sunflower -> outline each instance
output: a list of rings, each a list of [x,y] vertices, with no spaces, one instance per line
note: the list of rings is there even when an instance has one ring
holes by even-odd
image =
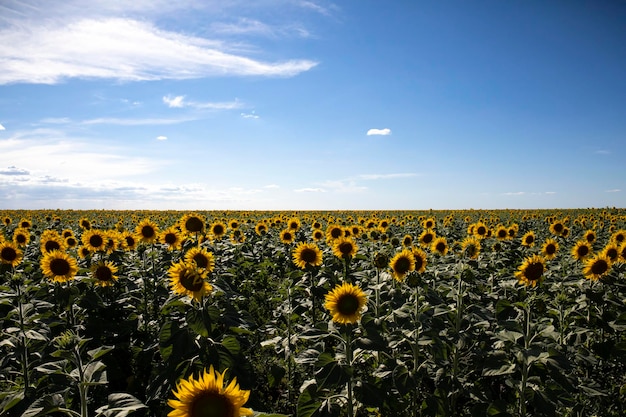
[[[411,247],[413,244],[413,238],[411,235],[407,234],[403,237],[402,241],[402,245],[405,247]]]
[[[82,259],[84,259],[91,256],[92,254],[91,250],[87,247],[85,246],[81,246],[78,250],[77,252],[78,256]]]
[[[91,266],[91,271],[92,277],[96,280],[96,284],[103,287],[112,285],[114,281],[119,278],[115,274],[118,270],[117,266],[115,266],[112,262],[108,261],[101,261]]]
[[[146,218],[141,221],[135,228],[135,233],[139,241],[146,243],[151,243],[155,242],[157,238],[159,233],[158,229],[157,224],[150,220]]]
[[[431,229],[435,228],[436,224],[436,220],[433,218],[427,218],[422,221],[422,227],[425,229]]]
[[[618,246],[625,242],[626,242],[626,230],[622,229],[619,229],[612,233],[610,240],[618,245]]]
[[[333,321],[340,324],[353,324],[360,320],[362,311],[367,301],[367,297],[361,288],[350,283],[344,283],[337,286],[330,292],[325,295],[325,308],[329,310],[331,316]]]
[[[541,250],[542,254],[545,259],[550,260],[555,258],[559,248],[559,245],[555,240],[548,238],[542,246]]]
[[[123,244],[123,248],[130,251],[135,250],[137,246],[137,240],[134,235],[134,234],[129,232],[125,232],[122,234]]]
[[[527,232],[522,236],[522,240],[521,244],[524,246],[530,247],[534,245],[535,239],[535,235],[533,230]]]
[[[103,251],[106,247],[106,232],[96,229],[90,229],[82,234],[81,238],[83,245],[93,252]]]
[[[204,218],[200,215],[196,213],[188,213],[181,218],[179,222],[182,232],[188,235],[191,235],[203,232],[205,227],[205,222]]]
[[[626,263],[626,242],[625,242],[621,244],[619,248],[619,257],[618,262]]]
[[[6,216],[5,216],[2,221],[5,226],[9,226],[12,222],[12,219],[10,217]]]
[[[233,244],[239,244],[245,242],[246,238],[242,230],[236,228],[231,232],[230,237],[230,239]]]
[[[268,230],[266,223],[260,222],[258,223],[257,223],[255,227],[255,232],[258,234],[256,235],[262,236],[266,234]]]
[[[67,248],[74,248],[78,245],[78,241],[75,236],[69,236],[65,238],[65,244]]]
[[[239,220],[235,219],[230,219],[228,222],[228,227],[231,229],[235,230],[239,228],[240,224],[239,225]]]
[[[40,248],[41,252],[45,254],[54,250],[65,251],[66,247],[64,239],[54,230],[45,230],[40,237]]]
[[[313,240],[318,241],[322,240],[324,237],[324,232],[318,229],[315,229],[312,234],[312,236]]]
[[[189,264],[194,265],[199,269],[201,275],[205,277],[214,270],[215,266],[215,259],[213,253],[208,251],[204,248],[198,247],[191,247],[185,254],[184,258],[185,262]]]
[[[347,259],[353,257],[357,253],[358,247],[356,243],[352,238],[346,237],[340,237],[333,242],[332,250],[334,255],[339,258]]]
[[[602,253],[598,253],[585,261],[584,263],[583,272],[585,278],[592,280],[597,280],[603,276],[608,273],[611,267],[611,261],[607,256]]]
[[[343,237],[343,227],[339,225],[335,224],[332,224],[327,227],[326,232],[326,237],[327,241],[331,242],[342,237]]]
[[[316,244],[312,243],[300,242],[295,248],[292,255],[294,264],[301,269],[306,269],[310,267],[320,266],[322,263],[322,252]]]
[[[419,248],[415,247],[411,250],[415,260],[415,272],[419,273],[423,273],[425,271],[427,263],[427,256],[426,252],[425,252]]]
[[[287,228],[293,230],[291,231],[296,231],[300,229],[301,225],[301,222],[299,218],[297,217],[292,217],[287,223]]]
[[[178,250],[182,247],[183,239],[177,228],[173,227],[169,227],[169,228],[161,232],[159,236],[159,241],[167,245],[167,249],[170,251],[174,250]]]
[[[431,229],[425,229],[420,235],[418,239],[420,245],[426,247],[430,246],[436,237],[436,233]]]
[[[474,224],[473,233],[476,236],[480,239],[487,237],[489,231],[488,227],[482,222],[480,221]]]
[[[295,233],[293,230],[289,229],[285,229],[280,232],[280,239],[282,243],[286,244],[290,244],[294,242],[295,240]]]
[[[446,255],[448,251],[448,247],[446,238],[444,237],[437,237],[433,242],[431,245],[431,251],[437,253],[441,255]]]
[[[620,254],[618,245],[614,243],[608,243],[601,252],[604,255],[609,259],[611,263],[614,263],[619,260]]]
[[[84,230],[89,230],[91,229],[91,225],[90,221],[86,218],[81,218],[79,221],[79,226]]]
[[[481,248],[481,244],[479,239],[472,235],[465,238],[461,243],[461,252],[466,255],[471,259],[477,259],[480,253]]]
[[[584,259],[592,253],[591,243],[587,241],[587,240],[583,238],[575,243],[571,250],[571,254],[575,259],[580,260]]]
[[[22,218],[18,224],[18,227],[29,229],[32,227],[32,223],[31,220],[24,218]]]
[[[45,276],[55,282],[66,282],[74,278],[78,270],[76,259],[64,252],[58,250],[54,250],[45,254],[44,254],[40,262],[40,267],[44,275]]]
[[[170,286],[174,293],[181,295],[186,295],[192,298],[199,303],[204,295],[212,291],[213,287],[203,278],[201,270],[194,264],[187,262],[180,261],[171,265],[168,271],[170,278]]]
[[[226,224],[220,221],[216,221],[211,224],[210,229],[209,228],[211,238],[214,239],[220,240],[226,233],[227,232],[227,228]]]
[[[105,249],[106,253],[110,254],[121,247],[123,243],[122,239],[119,231],[112,229],[106,231],[104,236],[105,240]]]
[[[212,364],[207,373],[206,369],[196,379],[192,376],[185,380],[179,381],[172,393],[177,399],[168,399],[168,404],[173,410],[168,413],[168,417],[202,417],[206,416],[229,417],[251,416],[255,413],[250,409],[242,407],[248,400],[250,391],[240,389],[235,377],[225,388],[224,383],[225,371],[221,373],[214,371]]]
[[[535,286],[542,281],[545,268],[545,262],[544,258],[538,255],[533,255],[533,256],[526,258],[515,273],[519,283],[528,286],[536,287]]]
[[[20,247],[26,247],[30,241],[30,233],[28,229],[22,228],[16,228],[13,233],[13,239],[12,237],[13,242],[19,246]]]
[[[15,243],[8,241],[2,241],[0,244],[0,264],[9,265],[13,267],[19,265],[22,260],[23,256],[22,252]]]
[[[551,233],[558,236],[562,235],[563,232],[566,227],[562,221],[555,221],[550,224],[549,229]]]
[[[378,269],[382,269],[388,266],[389,262],[389,258],[387,254],[380,252],[379,252],[375,254],[373,261],[374,266]]]
[[[415,257],[410,249],[405,249],[399,252],[390,260],[389,265],[392,271],[392,275],[397,281],[402,282],[408,273],[415,270],[416,260],[415,262]]]
[[[594,230],[587,230],[583,235],[583,239],[587,241],[588,243],[592,243],[596,241],[597,236]]]
[[[495,233],[495,237],[499,240],[505,240],[509,239],[508,227],[507,229],[504,225],[500,225],[496,228]]]

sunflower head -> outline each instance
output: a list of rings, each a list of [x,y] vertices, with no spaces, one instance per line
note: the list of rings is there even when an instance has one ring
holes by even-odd
[[[392,276],[398,281],[402,282],[407,274],[415,269],[416,265],[416,261],[413,252],[409,249],[405,249],[398,253],[390,260],[389,265],[392,271]]]
[[[167,249],[171,251],[180,249],[183,243],[183,239],[179,231],[174,227],[169,227],[169,228],[160,233],[159,239],[163,244],[167,245]]]
[[[107,286],[111,286],[118,278],[115,274],[118,270],[117,266],[115,266],[112,262],[108,261],[101,261],[92,265],[91,269],[91,273],[92,277],[96,280],[96,284],[103,287]]]
[[[214,270],[215,266],[215,258],[213,253],[201,247],[191,247],[185,254],[184,258],[185,262],[196,266],[200,272],[203,277],[205,277]]]
[[[141,242],[148,243],[154,243],[157,238],[159,233],[157,224],[150,220],[146,218],[137,225],[135,229],[135,233],[137,237]]]
[[[592,249],[591,245],[587,240],[583,238],[575,243],[571,250],[571,254],[574,258],[578,260],[582,260],[588,257],[592,253]]]
[[[382,252],[378,252],[374,257],[373,261],[374,265],[377,269],[382,269],[387,267],[389,263],[389,259],[388,255]]]
[[[533,255],[532,257],[526,258],[515,273],[515,275],[519,283],[529,286],[534,287],[542,281],[545,268],[545,262],[544,258],[538,255]]]
[[[89,229],[83,233],[81,238],[83,245],[93,252],[102,251],[106,249],[106,233],[103,231],[95,229]]]
[[[594,281],[599,279],[606,275],[611,269],[611,261],[609,257],[602,253],[598,253],[585,261],[583,269],[583,274],[585,278],[589,279]]]
[[[354,285],[349,283],[344,283],[337,286],[330,292],[325,295],[325,308],[329,311],[333,321],[340,324],[352,324],[358,322],[361,317],[362,311],[367,301],[367,297],[360,287]]]
[[[559,243],[552,239],[547,239],[545,243],[542,246],[542,254],[544,258],[550,260],[555,258],[559,248]]]
[[[30,233],[28,229],[20,228],[16,228],[13,233],[13,242],[18,245],[18,246],[23,248],[24,247],[29,243],[30,239]]]
[[[23,256],[22,252],[15,243],[7,241],[2,241],[0,244],[0,264],[10,265],[10,266],[14,267],[20,264],[22,260]]]
[[[474,236],[467,236],[461,243],[461,253],[468,257],[470,259],[477,259],[480,253],[481,248],[481,244],[479,239]]]
[[[217,222],[212,223],[210,227],[210,232],[211,238],[218,239],[218,240],[222,238],[226,233],[227,232],[227,228],[226,224],[220,221],[215,221]]]
[[[254,414],[253,410],[243,407],[248,400],[250,391],[240,389],[235,377],[227,386],[224,382],[224,375],[226,371],[222,373],[216,372],[211,364],[209,371],[204,370],[196,379],[192,376],[185,380],[178,381],[176,388],[172,392],[175,398],[168,400],[168,404],[172,409],[167,417],[231,417],[250,416]]]
[[[198,214],[194,213],[189,213],[180,218],[180,226],[183,232],[187,234],[191,235],[203,232],[205,227],[205,221],[203,217]]]
[[[73,279],[78,271],[78,268],[76,259],[64,252],[58,250],[54,250],[45,254],[44,254],[40,262],[40,266],[43,274],[54,282],[66,282]]]
[[[187,295],[199,303],[204,295],[212,291],[213,287],[204,279],[202,271],[194,264],[188,262],[180,261],[171,266],[168,271],[170,278],[170,286],[175,294]]]
[[[335,240],[332,248],[334,255],[340,258],[345,259],[349,259],[357,253],[358,247],[356,243],[352,238],[346,237],[342,237]]]
[[[522,236],[522,245],[525,246],[530,247],[534,245],[535,239],[535,235],[533,231],[532,230],[527,232]]]
[[[285,229],[280,232],[280,239],[282,243],[286,244],[290,244],[294,242],[295,240],[295,231],[291,229]]]
[[[432,252],[442,255],[446,255],[448,251],[448,247],[446,238],[444,237],[438,237],[432,242],[431,247]]]
[[[320,266],[322,263],[322,252],[316,244],[312,243],[300,242],[294,250],[292,255],[294,264],[301,269],[306,269],[312,267]]]

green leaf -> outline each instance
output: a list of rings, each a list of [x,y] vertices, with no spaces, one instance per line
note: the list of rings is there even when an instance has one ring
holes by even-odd
[[[125,417],[135,411],[147,408],[148,407],[135,397],[126,393],[116,393],[108,395],[108,404],[97,409],[96,411],[99,415],[103,415],[106,417]]]
[[[234,336],[230,336],[230,335],[225,337],[221,344],[224,347],[228,350],[231,355],[235,356],[239,354],[240,350],[240,344],[236,337]]]
[[[188,326],[195,332],[199,335],[203,337],[209,337],[209,331],[205,325],[205,321],[201,312],[195,309],[190,309],[187,313],[186,318]]]
[[[91,359],[94,360],[98,359],[107,353],[113,350],[113,347],[106,346],[102,346],[95,349],[90,350],[87,352]]]
[[[514,372],[516,367],[515,363],[511,363],[505,353],[500,351],[496,351],[489,354],[483,365],[482,376],[494,376],[510,374]]]
[[[318,400],[316,395],[317,391],[317,386],[309,381],[304,383],[310,382],[306,386],[302,391],[298,399],[297,410],[297,417],[310,417],[314,416],[320,407],[322,402]]]
[[[65,402],[63,398],[60,394],[57,393],[53,394],[47,395],[33,402],[24,412],[21,417],[36,417],[58,412],[60,411],[72,416],[76,416],[80,417],[80,414],[66,408]]]

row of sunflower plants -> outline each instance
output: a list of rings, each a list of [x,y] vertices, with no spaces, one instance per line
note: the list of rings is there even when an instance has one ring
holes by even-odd
[[[619,415],[625,404],[624,350],[625,300],[626,218],[621,211],[470,211],[450,212],[203,212],[6,212],[0,236],[0,313],[3,318],[0,409],[3,414],[29,417],[57,413],[73,415],[228,416],[251,415],[344,416]]]

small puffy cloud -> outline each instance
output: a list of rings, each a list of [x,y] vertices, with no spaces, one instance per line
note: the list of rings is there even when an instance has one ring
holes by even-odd
[[[5,129],[5,128],[1,123],[0,125],[0,131],[6,130]]]
[[[523,195],[527,194],[527,193],[523,191],[520,191],[516,192],[506,192],[502,194],[504,195]]]
[[[169,96],[165,96],[164,98],[163,96],[163,102],[167,104],[169,108],[182,108],[183,106],[184,96],[179,96],[173,97]]]
[[[162,136],[157,136],[157,138],[156,139],[160,141],[164,141],[168,139],[167,136],[160,135]]]
[[[391,135],[391,129],[387,128],[381,129],[372,128],[367,131],[367,136],[377,135],[381,135],[385,136],[387,135]]]
[[[260,116],[256,115],[254,110],[250,113],[241,113],[241,117],[243,118],[252,119],[258,119],[259,117]]]
[[[294,192],[300,193],[305,192],[315,193],[320,192],[326,192],[326,190],[322,188],[303,188],[299,189],[294,189]]]

